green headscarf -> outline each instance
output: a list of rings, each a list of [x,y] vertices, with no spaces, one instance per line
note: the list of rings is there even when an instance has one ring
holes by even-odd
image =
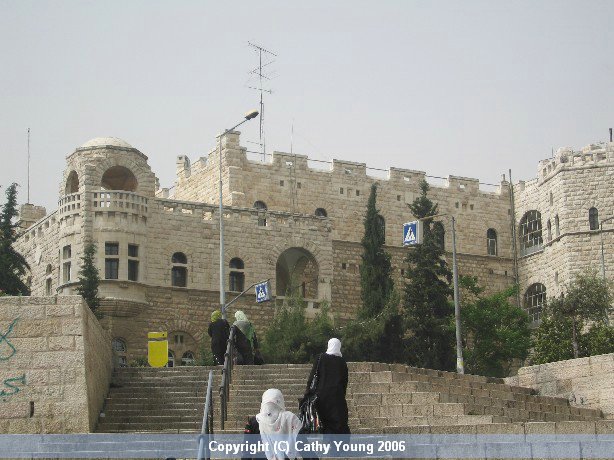
[[[211,322],[215,322],[216,321],[222,317],[220,310],[214,310],[211,315]]]
[[[241,331],[246,337],[249,341],[254,350],[254,340],[255,330],[253,326],[243,311],[239,310],[235,314],[236,321],[234,323]]]

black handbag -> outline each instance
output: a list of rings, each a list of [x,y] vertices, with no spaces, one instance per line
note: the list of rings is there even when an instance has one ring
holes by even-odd
[[[299,418],[303,424],[298,434],[307,434],[320,433],[322,429],[319,415],[316,407],[316,403],[318,398],[316,394],[309,394],[302,401],[299,408]]]

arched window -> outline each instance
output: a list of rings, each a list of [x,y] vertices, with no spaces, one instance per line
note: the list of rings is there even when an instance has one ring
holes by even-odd
[[[133,173],[128,168],[121,166],[114,166],[106,170],[101,179],[101,188],[104,190],[121,190],[134,192],[137,188],[138,184],[137,180]]]
[[[589,226],[590,230],[595,230],[599,229],[599,221],[598,212],[597,208],[593,207],[592,206],[589,210]]]
[[[253,206],[256,209],[260,211],[266,211],[267,209],[267,205],[262,201],[256,201]],[[266,226],[267,222],[266,220],[266,216],[259,213],[258,218],[258,226]]]
[[[435,222],[433,225],[433,231],[432,229],[434,236],[436,245],[442,250],[445,250],[445,229],[443,223],[439,222]]]
[[[383,238],[382,242],[385,243],[386,231],[386,225],[385,220],[382,216],[378,214],[377,217],[377,221],[381,230]]]
[[[171,350],[169,350],[168,353],[168,361],[166,367],[174,367],[175,363],[175,359],[174,352]]]
[[[544,285],[540,283],[534,283],[526,290],[524,297],[524,308],[532,321],[539,321],[543,307],[546,302],[546,289]]]
[[[183,366],[187,366],[194,365],[195,360],[194,359],[194,354],[190,351],[186,351],[182,356],[181,361],[181,365]]]
[[[173,253],[172,260],[172,271],[171,276],[172,286],[179,287],[187,287],[187,258],[185,254],[181,252]]]
[[[126,344],[124,340],[120,338],[114,338],[112,341],[112,348],[115,354],[118,367],[127,367],[127,361],[126,357],[127,349]]]
[[[245,278],[244,269],[244,262],[239,258],[233,258],[230,262],[229,266],[230,270],[229,277],[229,287],[230,291],[241,292],[244,290],[244,282]]]
[[[66,195],[78,192],[79,188],[79,181],[77,173],[73,170],[69,175],[66,182],[65,191],[65,195]]]
[[[315,211],[315,215],[319,217],[327,217],[327,213],[325,209],[323,208],[317,208]]]
[[[497,235],[495,230],[491,228],[487,230],[487,254],[490,255],[496,256],[497,254]]]
[[[531,210],[524,215],[520,222],[519,237],[520,235],[520,252],[522,256],[534,253],[542,249],[543,243],[541,217],[540,211]]]

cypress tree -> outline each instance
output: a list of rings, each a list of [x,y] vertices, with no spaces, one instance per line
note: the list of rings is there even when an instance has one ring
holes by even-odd
[[[96,246],[91,243],[85,245],[83,258],[81,258],[82,262],[79,277],[78,284],[76,288],[77,292],[81,295],[94,314],[99,318],[101,316],[98,308],[100,305],[100,300],[98,296],[98,289],[100,281],[99,271],[95,264]]]
[[[345,353],[348,359],[360,361],[401,362],[405,359],[404,332],[403,319],[398,310],[400,297],[394,290],[394,285],[391,275],[390,255],[383,248],[385,237],[380,215],[376,207],[377,187],[374,183],[371,188],[364,224],[364,235],[362,239],[363,254],[360,268],[362,305],[358,313],[358,319],[349,323],[344,329],[343,338]]]
[[[444,233],[441,223],[426,219],[423,223],[423,243],[409,249],[406,258],[404,309],[408,328],[411,334],[408,350],[410,363],[420,367],[443,370],[453,370],[455,366],[454,331],[454,311],[449,299],[453,292],[451,286],[452,275],[443,257],[445,252],[442,244]],[[438,206],[427,197],[429,186],[424,179],[420,185],[421,193],[409,207],[414,218],[420,219],[438,214]]]
[[[30,295],[30,289],[22,280],[29,269],[29,265],[23,256],[14,249],[12,245],[18,238],[17,226],[13,221],[18,214],[17,207],[17,184],[13,183],[6,190],[6,202],[2,208],[0,215],[0,291],[8,295]]]
[[[384,229],[380,222],[382,218],[376,207],[377,191],[377,184],[372,184],[364,222],[364,233],[361,243],[363,248],[362,261],[360,266],[362,307],[359,312],[359,318],[364,319],[373,318],[383,310],[393,290],[394,285],[391,276],[391,268],[390,255],[384,251],[383,245],[385,240]]]

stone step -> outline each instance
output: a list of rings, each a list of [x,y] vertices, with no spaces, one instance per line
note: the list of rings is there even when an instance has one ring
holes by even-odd
[[[149,423],[107,423],[103,421],[98,425],[97,432],[140,432],[144,431],[149,432],[157,432],[165,430],[171,430],[171,432],[177,432],[177,430],[184,430],[188,432],[200,432],[202,423],[202,419],[199,423],[189,422],[179,422],[175,421],[171,426],[165,423],[157,423],[153,422]]]
[[[509,421],[502,417],[490,416],[480,415],[482,416],[472,415],[452,415],[448,416],[415,416],[393,417],[378,417],[360,418],[360,426],[380,427],[381,428],[392,426],[405,427],[403,426],[426,425],[454,425],[477,424],[483,424],[494,423],[495,417],[499,421]]]

